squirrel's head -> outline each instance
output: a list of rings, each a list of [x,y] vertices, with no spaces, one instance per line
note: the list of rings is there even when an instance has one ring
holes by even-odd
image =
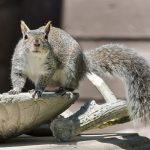
[[[23,42],[25,46],[27,51],[33,54],[37,53],[36,54],[36,55],[39,54],[43,53],[47,53],[49,45],[48,39],[48,35],[50,31],[51,23],[50,21],[44,26],[38,29],[34,30],[30,30],[28,26],[26,25],[24,21],[21,21],[21,29],[23,37]]]

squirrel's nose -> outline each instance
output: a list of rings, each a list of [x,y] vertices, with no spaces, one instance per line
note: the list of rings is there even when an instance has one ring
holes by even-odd
[[[40,45],[40,43],[34,43],[35,48],[36,47],[39,47]]]
[[[35,47],[39,47],[40,45],[39,39],[35,39],[33,44],[34,44]]]

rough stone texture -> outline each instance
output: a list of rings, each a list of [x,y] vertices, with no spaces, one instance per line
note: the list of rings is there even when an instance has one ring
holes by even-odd
[[[52,131],[54,136],[59,140],[63,141],[67,141],[73,138],[77,135],[82,133],[84,131],[88,130],[97,126],[98,125],[102,128],[118,123],[119,122],[115,120],[121,119],[120,118],[128,116],[127,105],[126,107],[126,102],[122,101],[106,103],[102,105],[98,105],[94,102],[96,101],[92,101],[87,103],[83,106],[75,113],[67,118],[57,118],[53,120],[50,127]]]

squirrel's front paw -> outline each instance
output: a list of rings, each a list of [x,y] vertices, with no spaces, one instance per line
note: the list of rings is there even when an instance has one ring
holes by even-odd
[[[14,88],[9,91],[7,92],[11,95],[12,94],[13,95],[21,93],[21,89],[17,88]]]
[[[36,90],[32,89],[27,91],[30,93],[31,94]]]
[[[34,90],[32,93],[32,97],[36,99],[42,96],[42,91],[40,90]]]
[[[59,95],[63,96],[67,94],[72,100],[73,96],[73,92],[71,92],[75,89],[61,87],[60,88],[55,90],[56,95],[57,94],[61,94]]]

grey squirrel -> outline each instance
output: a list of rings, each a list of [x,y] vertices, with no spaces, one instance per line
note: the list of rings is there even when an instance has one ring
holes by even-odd
[[[13,89],[8,92],[11,94],[16,94],[21,92],[28,77],[35,85],[35,89],[33,93],[33,97],[40,97],[42,93],[48,85],[55,87],[60,87],[56,92],[63,94],[68,91],[72,91],[77,88],[81,79],[88,73],[92,72],[100,76],[106,75],[108,74],[112,75],[116,75],[120,77],[125,81],[127,89],[127,98],[129,109],[130,116],[133,118],[141,118],[145,121],[150,118],[150,68],[145,60],[130,49],[120,45],[116,44],[111,44],[105,45],[95,49],[87,51],[83,51],[77,41],[71,37],[68,33],[58,28],[52,26],[50,22],[43,26],[35,30],[30,30],[23,20],[21,23],[21,29],[23,36],[21,40],[18,43],[15,49],[12,60],[11,78]]]

